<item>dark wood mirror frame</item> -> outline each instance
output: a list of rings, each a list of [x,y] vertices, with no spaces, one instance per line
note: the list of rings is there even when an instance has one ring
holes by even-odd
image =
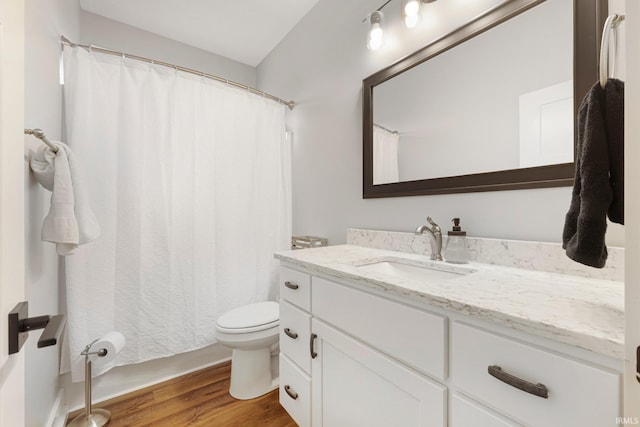
[[[373,88],[403,72],[412,68],[500,24],[541,3],[546,0],[512,0],[494,8],[460,28],[444,36],[427,46],[363,80],[363,198],[374,198],[508,190],[566,186],[572,185],[574,176],[574,163],[569,163],[429,179],[373,185]],[[598,54],[603,25],[608,13],[608,0],[574,0],[574,68],[574,114],[577,110],[584,96],[598,78]]]

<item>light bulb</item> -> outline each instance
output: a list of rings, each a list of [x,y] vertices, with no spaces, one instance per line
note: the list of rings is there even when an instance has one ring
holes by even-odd
[[[375,11],[370,14],[368,18],[369,23],[369,27],[367,44],[367,48],[371,50],[376,50],[380,48],[383,44],[384,33],[383,28],[383,14],[379,11]]]
[[[382,28],[378,27],[372,29],[369,34],[368,42],[367,47],[371,50],[377,50],[382,46],[383,42],[383,33]]]
[[[421,4],[423,0],[403,0],[402,5],[402,14],[405,24],[406,28],[414,28],[421,22],[422,18],[420,12]]]
[[[376,38],[369,37],[369,42],[367,46],[370,50],[375,50],[379,49],[382,45],[383,39],[382,41],[382,37]]]
[[[407,28],[415,28],[418,24],[420,21],[420,15],[406,15],[405,18],[405,24]]]
[[[417,15],[419,11],[420,7],[420,0],[410,0],[405,3],[404,10],[406,15],[408,16]]]
[[[379,23],[373,23],[369,35],[370,39],[375,40],[382,40],[383,35],[383,31]]]

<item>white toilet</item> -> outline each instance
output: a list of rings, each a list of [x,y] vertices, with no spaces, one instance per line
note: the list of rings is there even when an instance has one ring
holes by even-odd
[[[230,394],[234,397],[242,400],[251,399],[262,395],[278,387],[277,380],[272,374],[271,359],[272,352],[277,352],[279,335],[279,306],[277,302],[262,302],[236,308],[222,315],[216,323],[216,338],[223,344],[233,349],[232,360]]]

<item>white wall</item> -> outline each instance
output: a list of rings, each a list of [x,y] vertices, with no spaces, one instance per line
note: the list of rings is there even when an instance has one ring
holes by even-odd
[[[25,44],[25,128],[42,128],[50,140],[62,140],[62,88],[59,83],[59,59],[60,49],[59,38],[62,33],[72,38],[79,36],[79,0],[26,0]],[[26,240],[25,263],[26,291],[30,316],[64,313],[64,303],[61,299],[58,260],[53,244],[40,241],[41,224],[49,208],[50,193],[36,182],[25,162],[25,199],[26,221],[25,228]],[[60,386],[58,373],[60,345],[38,349],[36,345],[42,331],[31,332],[23,350],[26,354],[26,426],[44,427],[56,409],[56,400]],[[25,136],[26,148],[43,144],[33,137]]]
[[[71,40],[83,44],[90,44],[166,62],[209,73],[250,86],[255,87],[256,81],[256,68],[248,65],[155,34],[144,30],[81,10],[81,26],[80,41]]]
[[[288,126],[294,132],[293,181],[294,234],[309,234],[328,237],[331,244],[344,243],[347,226],[402,231],[414,230],[429,214],[444,227],[448,227],[450,218],[459,216],[471,236],[559,242],[571,195],[570,187],[546,189],[362,200],[362,79],[387,66],[458,26],[496,2],[489,0],[452,0],[428,4],[430,12],[426,19],[432,26],[424,25],[415,33],[403,28],[400,20],[398,2],[392,2],[383,10],[388,17],[387,32],[391,39],[381,51],[371,52],[365,48],[365,25],[360,22],[376,6],[368,0],[323,0],[318,3],[258,67],[258,84],[261,89],[287,99],[295,99],[297,107],[287,115]],[[607,237],[609,245],[621,246],[624,242],[623,228],[611,225]]]

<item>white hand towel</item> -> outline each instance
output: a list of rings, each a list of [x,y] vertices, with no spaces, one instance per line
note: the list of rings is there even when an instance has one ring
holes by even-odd
[[[47,146],[42,144],[33,151],[30,161],[30,166],[38,182],[45,188],[52,191],[50,210],[43,223],[42,232],[42,240],[56,243],[56,250],[59,255],[70,255],[78,246],[89,242],[97,238],[100,234],[100,227],[94,214],[87,205],[87,201],[82,184],[82,179],[79,168],[70,148],[61,142],[53,142],[58,148],[57,154]]]

